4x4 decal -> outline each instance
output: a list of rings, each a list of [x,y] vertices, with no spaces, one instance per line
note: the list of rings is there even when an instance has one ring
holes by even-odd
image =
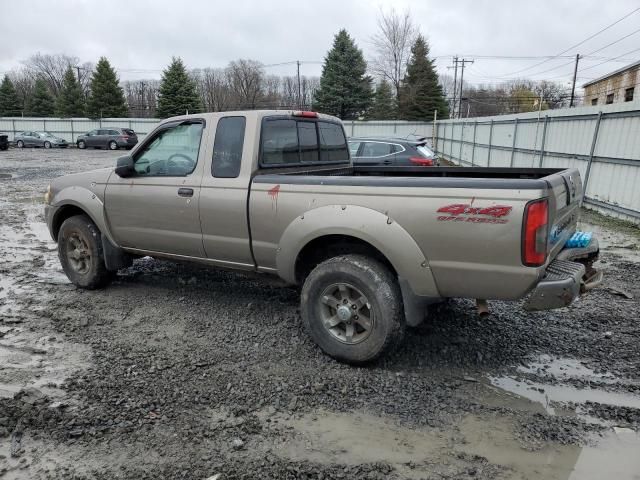
[[[470,222],[475,223],[482,223],[503,224],[508,222],[508,219],[502,218],[508,216],[512,209],[512,206],[504,205],[496,205],[485,207],[475,207],[470,204],[452,204],[441,207],[436,211],[439,213],[446,213],[450,215],[439,215],[436,220],[443,221]]]

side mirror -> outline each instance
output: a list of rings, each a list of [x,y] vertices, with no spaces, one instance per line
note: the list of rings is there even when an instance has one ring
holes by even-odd
[[[119,176],[123,178],[129,177],[135,174],[134,161],[131,155],[126,155],[117,159],[116,167],[114,172]]]

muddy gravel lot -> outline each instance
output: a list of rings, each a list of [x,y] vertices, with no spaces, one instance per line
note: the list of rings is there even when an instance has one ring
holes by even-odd
[[[102,291],[87,292],[72,287],[60,269],[55,246],[44,225],[42,196],[51,177],[115,164],[116,151],[12,150],[0,153],[0,479],[335,479],[370,478],[640,479],[640,449],[640,230],[584,211],[581,228],[598,233],[602,248],[600,265],[608,282],[568,308],[544,313],[524,313],[519,303],[490,302],[491,316],[479,318],[470,300],[452,300],[430,312],[430,319],[419,328],[410,330],[400,351],[364,369],[342,365],[323,355],[301,330],[297,290],[266,277],[217,271],[145,258],[119,273],[117,281]]]

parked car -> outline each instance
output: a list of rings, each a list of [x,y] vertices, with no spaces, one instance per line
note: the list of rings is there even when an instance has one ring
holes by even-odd
[[[486,299],[515,300],[525,298],[524,309],[539,310],[564,307],[602,281],[602,273],[592,268],[600,250],[594,235],[572,249],[583,191],[579,170],[572,168],[439,168],[352,166],[341,120],[314,112],[248,111],[180,116],[164,120],[133,152],[118,159],[115,169],[103,169],[55,178],[45,193],[45,217],[65,274],[79,288],[94,289],[106,286],[118,269],[129,266],[134,257],[149,256],[231,269],[274,274],[290,284],[301,286],[301,324],[324,352],[342,361],[358,364],[375,359],[400,343],[406,325],[416,326],[425,319],[427,305],[452,297],[477,299],[479,312],[486,311]]]
[[[76,144],[79,149],[90,148],[106,148],[112,150],[116,150],[120,148],[131,149],[138,143],[138,139],[134,130],[127,128],[101,128],[89,132],[76,138]]]
[[[428,147],[426,138],[413,136],[402,137],[355,137],[349,139],[349,147],[354,165],[399,166],[435,166],[439,164],[436,154]]]
[[[0,132],[0,150],[7,150],[8,148],[8,135]]]
[[[68,146],[68,142],[62,138],[56,136],[46,131],[24,131],[16,134],[14,141],[18,148],[31,147],[38,147],[49,148],[56,147],[65,148]]]

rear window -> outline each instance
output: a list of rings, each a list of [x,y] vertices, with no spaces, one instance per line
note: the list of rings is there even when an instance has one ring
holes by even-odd
[[[322,161],[349,161],[349,154],[346,139],[342,127],[333,123],[323,122],[319,121],[318,124],[319,135],[321,148],[320,153],[321,153],[320,157]]]
[[[242,157],[246,119],[243,117],[223,117],[218,122],[215,136],[212,169],[213,176],[220,178],[234,178],[239,175]]]
[[[287,165],[316,162],[321,161],[326,162],[349,161],[349,155],[347,142],[341,125],[322,121],[313,121],[284,118],[266,118],[263,123],[262,132],[262,148],[261,164],[270,166],[279,165]]]

